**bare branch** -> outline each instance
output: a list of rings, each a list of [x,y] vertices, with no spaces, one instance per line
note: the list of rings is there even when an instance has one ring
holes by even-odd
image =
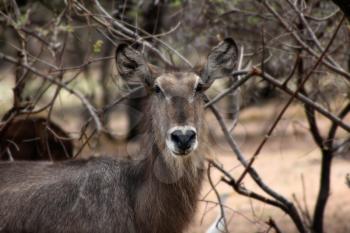
[[[314,71],[319,66],[322,61],[322,60],[326,55],[336,36],[338,31],[339,31],[340,27],[345,19],[345,17],[343,17],[343,18],[336,29],[326,48],[321,55],[310,71],[306,76],[304,79],[302,79],[298,87],[291,97],[290,98],[287,103],[279,114],[276,119],[273,123],[262,141],[253,155],[248,165],[237,182],[240,183],[244,178],[247,173],[249,168],[251,167],[254,162],[256,158],[260,153],[261,150],[272,134],[274,130],[293,101],[296,97],[298,93],[304,89],[305,84],[312,75]],[[317,127],[314,122],[315,129],[314,127],[315,133],[319,132]]]
[[[305,50],[317,59],[319,59],[320,55],[304,42],[297,33],[297,32],[292,29],[291,27],[276,10],[269,4],[267,0],[264,0],[263,3],[270,12],[279,20],[282,25],[294,38]],[[350,81],[350,74],[343,69],[339,66],[335,66],[329,62],[325,60],[322,60],[322,63],[327,67],[333,71],[343,76],[344,77],[349,81]]]
[[[63,83],[48,75],[43,74],[34,68],[25,64],[21,63],[14,58],[3,54],[4,53],[0,53],[0,60],[3,60],[13,64],[19,64],[28,70],[40,77],[58,86],[72,94],[78,98],[86,108],[90,114],[94,121],[98,132],[102,131],[102,126],[95,109],[83,95],[79,92],[69,87],[64,83]]]
[[[219,193],[213,183],[211,176],[211,165],[209,162],[209,165],[207,169],[207,175],[209,183],[211,187],[215,194],[219,204],[221,217],[219,218],[223,219],[223,223],[225,232],[228,233],[229,233],[227,226],[227,222],[224,209],[223,208],[223,204],[220,197]]]
[[[324,107],[305,96],[300,93],[297,93],[296,97],[294,97],[305,104],[309,105],[319,112],[321,114],[333,122],[334,122],[342,128],[347,131],[350,132],[350,125],[349,125],[345,123],[338,117],[331,113],[326,109]],[[262,74],[261,70],[259,76],[276,87],[280,89],[286,93],[290,95],[293,95],[294,91],[287,87],[283,85],[283,83],[266,73]]]
[[[300,233],[306,233],[306,230],[296,209],[292,202],[289,201],[281,195],[272,190],[269,186],[266,185],[253,167],[249,167],[248,173],[261,189],[284,205],[286,212],[291,218],[295,224],[298,229]],[[221,128],[224,133],[226,139],[233,152],[236,154],[237,158],[246,169],[248,167],[248,163],[244,156],[241,152],[232,136],[228,130],[220,114],[215,107],[216,106],[211,105],[209,107],[218,121]]]
[[[205,105],[206,108],[216,103],[230,93],[234,92],[236,90],[241,86],[247,81],[248,81],[250,77],[254,75],[254,70],[250,70],[252,71],[239,71],[235,72],[232,74],[232,78],[244,74],[246,75],[240,79],[236,82],[232,86],[227,89],[223,91],[214,98],[209,102]]]

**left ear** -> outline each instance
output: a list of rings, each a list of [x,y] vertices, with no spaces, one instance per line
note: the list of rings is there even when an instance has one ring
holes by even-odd
[[[124,80],[129,81],[135,79],[139,79],[144,85],[147,89],[153,85],[153,81],[151,73],[149,68],[143,56],[140,52],[125,44],[120,44],[117,48],[115,53],[116,65],[119,74]]]
[[[209,86],[217,79],[226,77],[230,75],[233,71],[237,62],[238,58],[238,48],[235,42],[232,38],[227,38],[211,50],[207,63],[201,75],[202,80],[205,85]]]

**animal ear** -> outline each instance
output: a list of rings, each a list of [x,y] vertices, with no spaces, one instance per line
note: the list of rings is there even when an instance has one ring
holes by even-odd
[[[123,79],[127,81],[131,81],[137,79],[138,79],[144,83],[145,87],[149,87],[153,86],[153,81],[150,70],[142,54],[138,51],[134,49],[126,44],[121,44],[117,47],[115,56],[116,62],[116,66],[119,74]]]
[[[207,64],[206,64],[202,73],[202,80],[205,85],[209,87],[216,79],[223,78],[229,76],[233,71],[237,62],[238,58],[238,50],[237,46],[235,42],[232,38],[227,38],[219,44],[213,48],[208,57]]]

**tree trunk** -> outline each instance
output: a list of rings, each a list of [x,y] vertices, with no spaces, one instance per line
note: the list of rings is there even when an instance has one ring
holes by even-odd
[[[324,232],[323,226],[324,224],[324,214],[326,206],[330,191],[330,182],[332,158],[333,158],[332,152],[328,150],[323,150],[322,153],[321,177],[320,180],[320,187],[318,196],[314,213],[312,229],[314,233],[320,233]]]

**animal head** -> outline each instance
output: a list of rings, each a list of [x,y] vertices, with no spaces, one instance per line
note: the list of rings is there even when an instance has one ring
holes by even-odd
[[[145,111],[150,111],[152,122],[152,127],[155,137],[155,141],[160,149],[169,151],[172,156],[179,157],[187,157],[201,145],[201,139],[205,133],[203,129],[204,111],[204,93],[216,79],[227,77],[233,71],[238,55],[238,50],[236,44],[233,39],[226,39],[210,51],[206,65],[202,68],[201,72],[188,71],[182,72],[178,71],[174,72],[166,71],[161,73],[152,71],[151,67],[145,60],[141,53],[124,44],[118,46],[116,53],[116,63],[118,72],[124,80],[137,79],[141,80],[149,95],[150,101],[150,108]]]

